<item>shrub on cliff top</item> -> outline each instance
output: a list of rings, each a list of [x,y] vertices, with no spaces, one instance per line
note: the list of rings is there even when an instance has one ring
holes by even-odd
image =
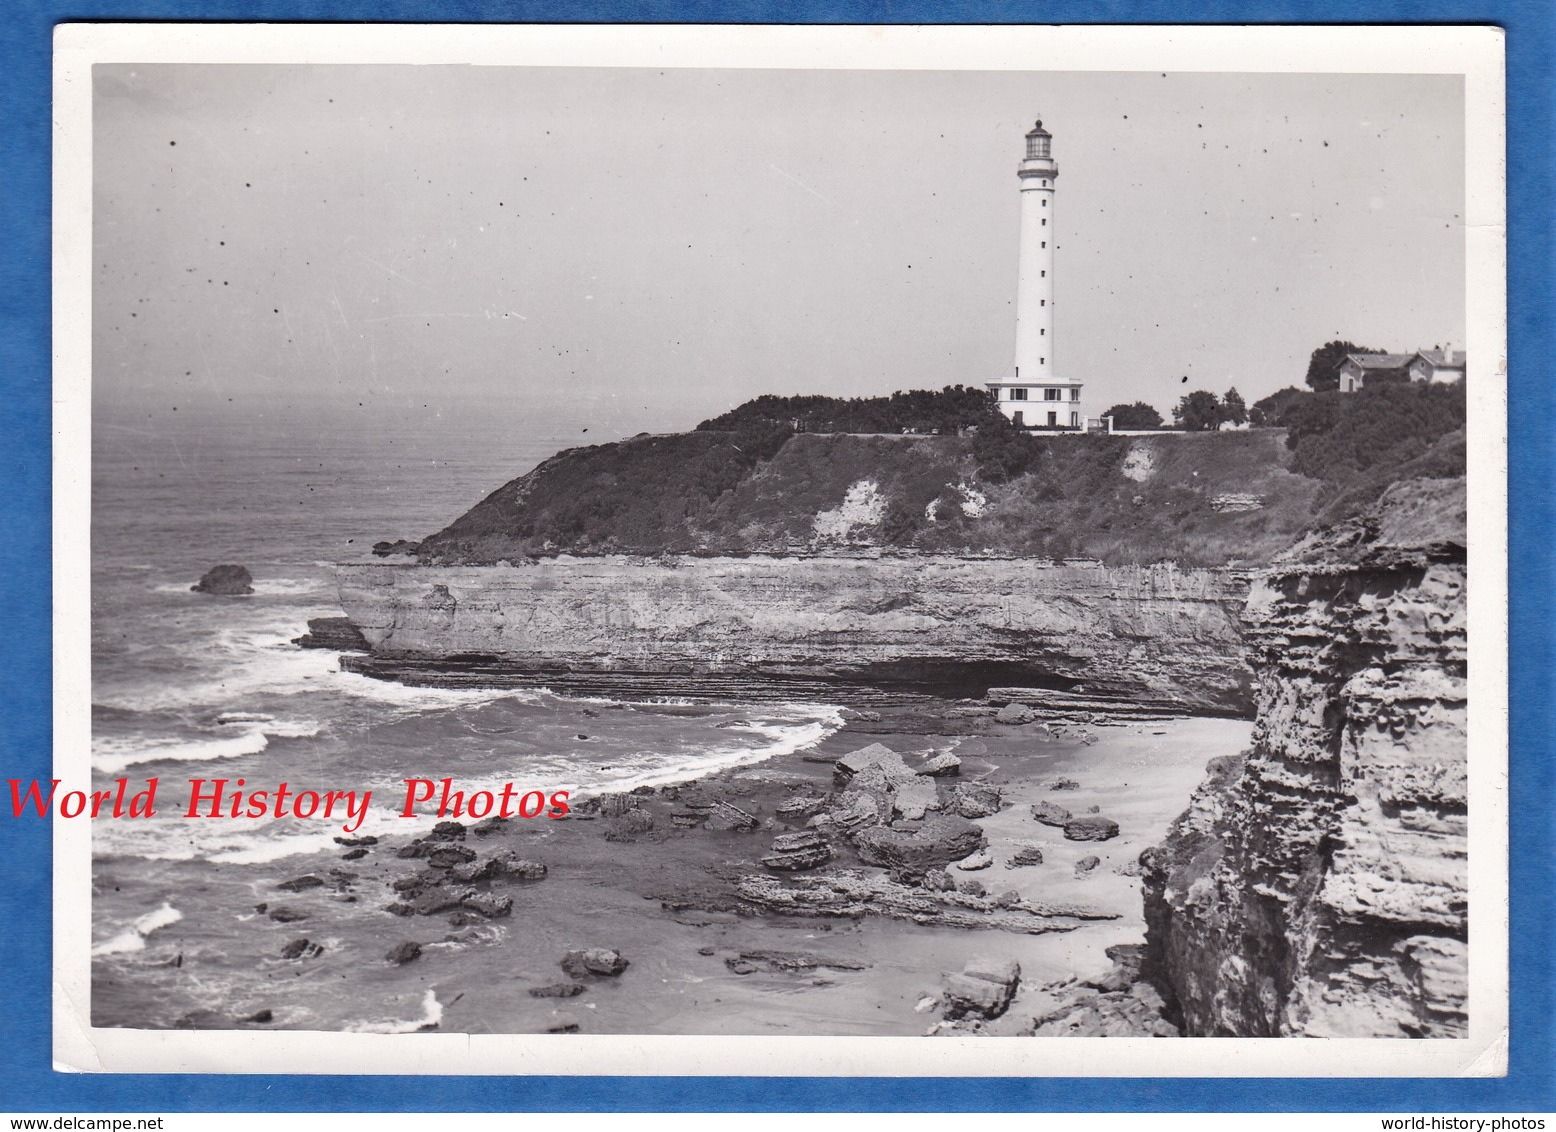
[[[988,391],[957,385],[938,390],[899,391],[888,396],[868,398],[842,398],[818,395],[784,397],[766,394],[698,425],[697,431],[725,431],[753,427],[780,427],[799,432],[842,433],[931,433],[952,434],[969,427],[981,427],[1003,419]]]
[[[1399,466],[1418,457],[1439,438],[1465,425],[1466,409],[1464,384],[1460,382],[1451,384],[1388,384],[1365,387],[1357,392],[1312,394],[1290,405],[1282,417],[1288,429],[1287,444],[1294,452],[1293,468],[1304,475],[1340,484],[1373,467]]]
[[[420,544],[420,557],[479,561],[565,549],[586,553],[617,550],[652,553],[693,549],[692,523],[722,495],[737,486],[757,464],[770,458],[792,435],[785,429],[753,421],[734,431],[650,436],[561,452],[522,478],[501,488],[446,528]]]

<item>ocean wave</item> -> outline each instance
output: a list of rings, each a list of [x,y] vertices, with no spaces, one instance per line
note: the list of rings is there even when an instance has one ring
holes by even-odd
[[[346,1027],[347,1032],[387,1034],[404,1034],[436,1029],[443,1018],[444,1006],[437,998],[435,991],[429,989],[425,993],[422,1002],[423,1015],[419,1019],[360,1022]]]
[[[625,792],[645,785],[654,787],[682,782],[722,770],[754,765],[815,747],[845,724],[837,709],[812,705],[805,720],[744,720],[718,730],[720,736],[743,732],[766,741],[748,744],[723,744],[707,749],[658,755],[625,755],[605,768],[580,765],[576,759],[530,754],[522,770],[525,779],[547,789],[567,787],[575,796],[611,792]],[[468,796],[483,790],[497,793],[505,783],[516,780],[514,768],[503,768],[478,777],[455,776],[456,786]],[[436,821],[435,812],[418,812],[416,818],[396,819],[396,831],[413,832]]]
[[[336,651],[300,648],[292,641],[303,629],[278,630],[272,625],[260,627],[249,625],[224,626],[215,632],[201,659],[209,661],[200,679],[184,684],[165,682],[123,691],[106,690],[97,696],[97,706],[132,711],[173,711],[230,707],[256,696],[291,696],[330,693],[410,711],[474,705],[512,697],[532,702],[546,693],[544,689],[485,688],[481,689],[424,688],[398,684],[340,670]]]
[[[207,739],[184,739],[101,737],[95,738],[92,759],[94,770],[107,774],[117,773],[131,766],[160,761],[199,762],[240,757],[265,751],[271,738],[311,738],[319,735],[323,725],[313,720],[275,720],[269,718],[257,721],[242,720],[250,725],[234,734],[214,736]]]
[[[184,914],[165,901],[160,907],[136,919],[128,929],[92,947],[91,956],[97,956],[133,952],[144,950],[146,937],[158,929],[169,926],[182,920]]]

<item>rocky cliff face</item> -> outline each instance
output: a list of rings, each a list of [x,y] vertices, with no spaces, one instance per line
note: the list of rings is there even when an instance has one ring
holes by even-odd
[[[461,663],[482,666],[484,679],[505,671],[732,675],[742,680],[761,675],[933,686],[963,694],[983,694],[974,684],[1024,685],[1159,702],[1187,711],[1244,713],[1250,704],[1251,673],[1243,662],[1239,617],[1247,582],[1237,573],[1158,566],[1057,565],[1028,559],[977,559],[946,557],[832,557],[657,558],[602,556],[549,558],[517,565],[457,566],[354,564],[338,567],[341,601],[374,652],[368,667],[404,678]]]
[[[1217,760],[1163,845],[1146,852],[1147,976],[1174,994],[1188,1035],[1284,1036],[1463,1036],[1466,1028],[1466,761],[1465,495],[1463,479],[1398,482],[1362,516],[1304,541],[1253,584],[1245,615],[1251,662],[1259,678],[1254,745],[1243,757]]]

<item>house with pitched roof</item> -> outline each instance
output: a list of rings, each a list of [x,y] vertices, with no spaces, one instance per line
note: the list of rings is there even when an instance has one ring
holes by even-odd
[[[1353,392],[1364,387],[1370,377],[1373,382],[1406,380],[1430,383],[1444,383],[1464,380],[1466,366],[1466,352],[1435,347],[1429,350],[1419,350],[1409,354],[1349,354],[1339,368],[1340,392]]]

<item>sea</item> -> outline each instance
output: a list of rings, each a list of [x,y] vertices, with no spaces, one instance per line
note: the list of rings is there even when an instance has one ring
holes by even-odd
[[[190,778],[243,780],[247,789],[373,791],[373,805],[355,837],[424,832],[438,819],[426,805],[411,819],[397,815],[407,778],[452,778],[469,792],[502,787],[589,794],[664,783],[808,748],[843,725],[837,705],[806,702],[704,704],[687,711],[674,699],[627,701],[553,694],[547,689],[438,689],[406,686],[341,671],[338,653],[297,646],[310,618],[341,615],[332,565],[367,558],[374,541],[424,537],[560,448],[594,440],[574,427],[412,413],[358,421],[305,414],[188,415],[100,413],[93,430],[91,544],[92,788],[159,779],[158,816],[148,819],[99,818],[93,825],[93,1021],[108,1026],[222,1025],[254,999],[255,970],[288,974],[274,959],[255,960],[236,940],[279,876],[340,857],[339,823],[276,816],[191,820],[182,815]],[[325,990],[288,1000],[276,1024],[335,1029],[414,1029],[428,1024],[420,1009],[374,1012],[352,996]],[[252,596],[213,596],[190,589],[211,566],[243,564],[254,577]]]

